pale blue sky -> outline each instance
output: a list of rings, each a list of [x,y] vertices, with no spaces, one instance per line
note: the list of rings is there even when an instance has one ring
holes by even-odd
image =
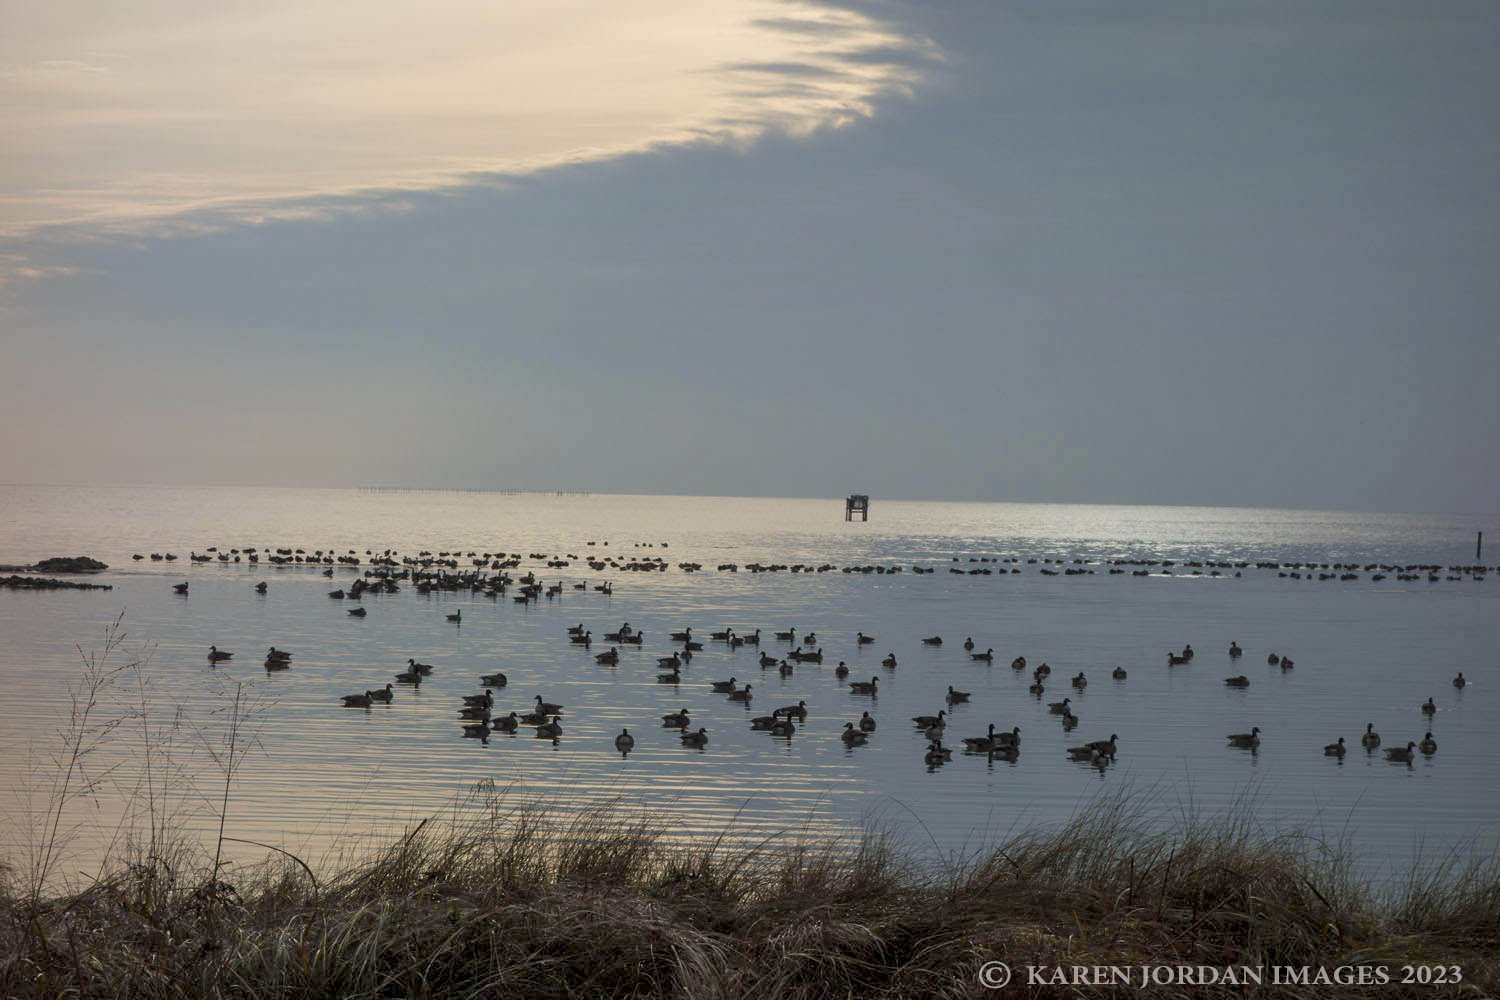
[[[903,42],[843,56],[845,63],[905,68],[916,81],[872,96],[873,115],[803,135],[774,131],[753,142],[677,144],[442,190],[360,196],[358,205],[307,191],[308,218],[264,221],[175,215],[173,225],[80,225],[10,235],[0,253],[29,272],[0,288],[0,477],[7,480],[517,487],[731,494],[1191,503],[1492,512],[1500,508],[1500,331],[1500,7],[1492,3],[1379,4],[843,3]],[[756,67],[788,93],[840,71],[779,64]]]

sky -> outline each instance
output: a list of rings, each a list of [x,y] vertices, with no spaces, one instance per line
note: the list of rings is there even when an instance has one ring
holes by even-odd
[[[1500,6],[1492,2],[1154,3],[643,0],[639,3],[367,4],[158,0],[126,9],[102,0],[0,3],[0,481],[571,489],[616,492],[1230,505],[1462,512],[1500,511]]]

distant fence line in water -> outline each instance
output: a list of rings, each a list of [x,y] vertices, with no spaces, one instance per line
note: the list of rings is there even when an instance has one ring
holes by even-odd
[[[424,487],[380,486],[361,486],[357,488],[360,493],[441,493],[501,495],[505,496],[520,495],[559,496],[593,496],[592,491],[580,490],[545,489],[506,489],[463,487]]]

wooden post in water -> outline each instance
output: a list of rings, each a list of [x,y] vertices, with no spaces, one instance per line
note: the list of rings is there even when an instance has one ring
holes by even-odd
[[[862,521],[868,521],[869,495],[852,494],[846,500],[846,521],[852,521],[857,513]]]
[[[1475,557],[1477,563],[1481,558],[1483,533],[1480,530],[1477,535],[1476,544],[1476,553]]]

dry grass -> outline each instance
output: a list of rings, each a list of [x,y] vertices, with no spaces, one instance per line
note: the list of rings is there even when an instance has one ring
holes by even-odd
[[[540,997],[909,997],[982,995],[975,970],[985,960],[1054,965],[1141,964],[1332,966],[1384,960],[1460,964],[1471,996],[1492,995],[1500,988],[1500,884],[1495,865],[1434,864],[1383,896],[1355,881],[1338,854],[1305,837],[1266,838],[1225,824],[1186,823],[1173,837],[1154,831],[1118,799],[1097,807],[1062,830],[1016,836],[971,864],[937,873],[914,863],[877,836],[836,845],[681,846],[651,822],[599,811],[562,820],[534,808],[506,809],[498,798],[466,825],[423,823],[402,839],[320,876],[285,855],[215,880],[207,863],[191,874],[158,858],[123,867],[85,890],[32,903],[21,885],[0,894],[0,996],[264,997],[527,996]],[[1135,995],[1135,988],[1084,987],[1029,995]],[[1285,995],[1358,996],[1358,988],[1298,988]],[[1232,996],[1238,988],[1184,988],[1181,996]],[[1399,987],[1369,987],[1370,996],[1402,995]]]

